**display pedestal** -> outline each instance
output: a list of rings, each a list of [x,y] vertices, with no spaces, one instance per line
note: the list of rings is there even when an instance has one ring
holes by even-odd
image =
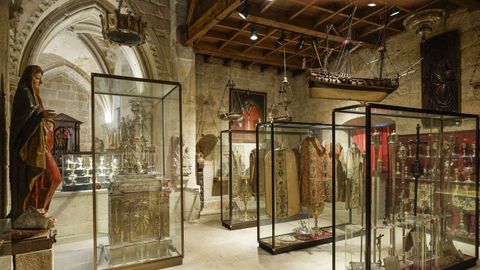
[[[117,177],[117,182],[112,183],[109,190],[109,232],[111,244],[105,254],[108,262],[112,266],[135,262],[137,260],[144,261],[148,261],[169,256],[169,249],[172,241],[169,236],[169,197],[170,191],[162,191],[162,180],[150,175],[136,176],[132,178],[123,175]]]
[[[13,242],[12,246],[12,253],[13,259],[14,269],[19,270],[44,270],[53,269],[53,256],[52,249],[53,240],[45,236],[37,237],[19,241]]]

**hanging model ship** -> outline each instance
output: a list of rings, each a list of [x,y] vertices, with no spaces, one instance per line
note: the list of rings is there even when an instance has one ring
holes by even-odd
[[[337,59],[334,63],[334,69],[330,70],[328,66],[329,58],[333,51],[328,45],[328,34],[334,28],[330,25],[327,30],[327,35],[324,61],[321,60],[317,45],[314,40],[313,47],[315,51],[320,68],[309,68],[306,73],[309,85],[309,96],[312,98],[318,98],[348,100],[354,100],[366,102],[378,102],[382,100],[399,87],[399,79],[400,75],[394,78],[386,78],[382,77],[386,49],[385,44],[385,27],[382,29],[382,44],[378,47],[379,57],[379,73],[378,77],[368,78],[355,77],[351,76],[351,71],[350,54],[359,47],[362,43],[356,44],[352,41],[352,23],[356,8],[347,20],[348,25],[346,38],[339,49],[339,53]],[[385,14],[385,26],[387,26],[388,14]]]

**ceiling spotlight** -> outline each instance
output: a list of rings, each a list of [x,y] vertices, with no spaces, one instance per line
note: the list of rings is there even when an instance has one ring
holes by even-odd
[[[283,30],[282,29],[281,34],[277,41],[275,42],[278,44],[282,46],[285,44],[285,31]]]
[[[369,3],[368,2],[367,6],[372,7],[378,6],[377,5],[377,4],[373,2]]]
[[[400,12],[400,11],[397,7],[393,7],[391,8],[390,8],[389,12],[389,16],[394,16],[399,14]]]
[[[246,20],[246,19],[248,15],[248,5],[247,0],[245,0],[244,3],[242,10],[239,12],[239,16],[243,19]]]
[[[302,35],[297,45],[297,49],[299,50],[303,49],[305,43],[305,39],[303,35]]]
[[[251,28],[251,32],[250,39],[252,40],[256,40],[258,39],[256,27],[254,24]]]

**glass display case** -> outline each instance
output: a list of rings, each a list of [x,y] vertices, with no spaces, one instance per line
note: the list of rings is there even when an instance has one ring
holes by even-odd
[[[289,122],[270,122],[257,125],[256,152],[256,169],[257,219],[257,239],[260,247],[273,254],[277,254],[298,249],[332,242],[332,206],[333,200],[331,167],[333,152],[338,153],[334,156],[340,159],[343,151],[341,146],[332,147],[332,129],[330,125]]]
[[[62,174],[62,183],[61,190],[65,191],[92,190],[93,182],[93,158],[91,152],[79,152],[75,153],[66,153],[62,154],[61,170]],[[96,160],[97,166],[96,189],[108,188],[111,178],[113,177],[115,168],[114,157],[115,155],[108,153],[101,154],[100,152],[96,154],[100,157]]]
[[[94,238],[96,269],[121,269],[126,268],[157,269],[181,264],[183,255],[183,184],[181,112],[181,91],[179,83],[97,74],[92,74],[92,139],[95,143],[92,159],[93,169],[93,185],[98,188],[99,184],[108,182],[108,196],[103,196],[94,189]],[[83,167],[90,164],[83,159]]]
[[[436,269],[466,269],[475,265],[478,257],[478,161],[478,116],[466,114],[433,111],[377,104],[368,104],[335,109],[333,113],[334,142],[352,141],[348,146],[346,167],[347,175],[346,182],[339,181],[338,176],[334,180],[336,192],[345,185],[346,195],[343,201],[337,198],[334,202],[334,232],[335,240],[333,261],[334,269]],[[352,130],[348,135],[344,131],[346,126]]]
[[[256,226],[256,212],[255,193],[254,195],[256,181],[254,181],[255,165],[253,162],[255,154],[256,145],[255,140],[256,136],[254,131],[230,130],[221,131],[220,158],[220,168],[222,181],[221,190],[221,221],[223,226],[229,229],[238,229]]]

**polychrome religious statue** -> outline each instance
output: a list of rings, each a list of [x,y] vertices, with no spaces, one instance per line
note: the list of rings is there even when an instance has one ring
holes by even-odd
[[[33,209],[40,214],[48,210],[53,196],[56,189],[61,182],[61,177],[59,169],[51,153],[51,149],[53,145],[54,111],[45,108],[40,97],[40,86],[42,82],[43,71],[39,66],[31,65],[26,68],[22,75],[14,97],[11,116],[10,139],[10,178],[11,210],[9,216],[14,220],[13,227],[19,229],[47,229],[45,228],[33,228],[24,222],[14,222],[23,214],[32,212],[27,209]],[[33,215],[47,219],[46,215]]]

